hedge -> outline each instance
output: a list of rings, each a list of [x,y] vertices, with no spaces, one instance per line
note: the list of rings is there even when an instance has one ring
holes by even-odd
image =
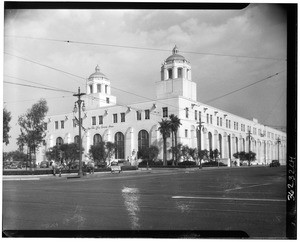
[[[34,170],[30,171],[29,168],[26,172],[26,170],[5,170],[3,171],[3,175],[40,175],[53,174],[53,171],[54,170],[45,168],[45,170]],[[134,166],[121,166],[121,170],[123,171],[132,170],[137,170],[138,168]],[[93,171],[97,172],[104,172],[111,171],[111,169],[110,167],[107,167],[103,168],[98,168]],[[68,170],[62,170],[61,174],[78,173],[78,169],[76,170],[70,170],[66,169]],[[88,171],[85,171],[83,168],[83,171],[88,173]],[[58,173],[58,170],[55,172]]]

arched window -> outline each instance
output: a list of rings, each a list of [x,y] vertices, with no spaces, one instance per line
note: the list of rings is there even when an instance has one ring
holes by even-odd
[[[102,143],[102,138],[100,134],[95,134],[93,138],[93,145],[96,145],[100,143],[101,141]]]
[[[115,158],[118,159],[124,159],[125,157],[124,150],[125,146],[124,139],[124,134],[120,132],[117,132],[115,135],[115,146],[116,144],[115,153]]]
[[[212,136],[211,132],[208,133],[209,145],[209,151],[213,150],[212,149]]]
[[[223,135],[219,134],[219,148],[220,156],[222,159],[222,136]]]
[[[76,135],[74,138],[74,143],[79,144],[79,135]]]
[[[63,139],[60,137],[59,136],[56,140],[56,146],[59,146],[63,144]]]
[[[145,130],[141,130],[138,134],[138,150],[145,149],[143,148],[148,148],[149,146],[149,133]]]
[[[178,68],[178,78],[182,78],[182,71],[183,69],[182,68]]]
[[[232,136],[228,135],[228,158],[231,158],[231,137]]]
[[[168,69],[168,73],[169,79],[170,79],[174,78],[172,76],[172,69]]]

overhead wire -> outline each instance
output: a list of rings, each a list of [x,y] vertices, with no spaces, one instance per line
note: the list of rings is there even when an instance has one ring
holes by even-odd
[[[25,36],[9,35],[4,35],[4,37],[20,38],[38,40],[48,41],[61,42],[71,44],[78,44],[89,45],[100,46],[115,47],[122,48],[135,49],[153,51],[160,51],[169,52],[169,50],[163,49],[144,47],[133,46],[125,45],[109,44],[103,43],[99,43],[87,42],[72,40],[55,39],[51,38],[41,38]],[[242,58],[257,59],[272,60],[281,61],[285,61],[287,60],[282,58],[264,57],[251,56],[241,55],[236,55],[224,54],[214,53],[202,52],[186,51],[183,50],[180,52],[185,53],[196,54],[201,55],[205,55],[218,56],[225,57]]]
[[[209,103],[219,99],[227,96],[242,90],[254,85],[261,82],[269,79],[280,74],[281,73],[286,71],[284,70],[279,72],[278,72],[265,78],[261,79],[260,80],[245,86],[235,90],[227,93],[215,98],[211,99],[207,101],[205,101],[205,103]]]
[[[29,62],[49,68],[53,70],[57,71],[82,79],[86,81],[86,78],[76,75],[72,73],[68,72],[46,65],[37,62],[32,60],[15,55],[5,52],[4,51],[5,54],[16,57]],[[212,99],[205,102],[204,105],[208,103],[224,97],[232,94],[239,91],[254,85],[260,82],[264,81],[273,77],[284,71],[281,71],[258,81],[238,89],[220,96]],[[130,94],[135,96],[164,104],[170,107],[173,107],[179,110],[186,110],[184,109],[179,109],[179,108],[168,103],[164,103],[156,99],[152,99],[144,96],[138,95],[138,94],[123,90],[119,88],[111,87],[113,89]],[[148,49],[151,50],[155,50],[165,51],[167,50],[155,49]],[[119,105],[128,107],[128,105],[121,104],[117,104]],[[28,86],[29,88],[29,85],[23,85],[24,86]],[[66,42],[70,43],[70,40]],[[198,52],[194,52],[195,55]],[[54,40],[57,41],[62,41],[60,40]],[[15,84],[17,85],[21,85],[22,84]],[[53,40],[51,39],[46,39],[49,40]],[[124,47],[122,46],[117,46],[120,47]],[[110,45],[113,46],[115,45]],[[13,84],[15,83],[10,83]],[[51,89],[54,90],[56,89]],[[69,92],[71,91],[66,91]]]

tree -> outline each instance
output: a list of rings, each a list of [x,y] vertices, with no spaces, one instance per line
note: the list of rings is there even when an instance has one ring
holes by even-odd
[[[233,155],[236,159],[240,159],[240,161],[248,161],[248,166],[252,165],[251,164],[251,161],[254,161],[256,158],[256,153],[250,151],[250,153],[247,153],[243,151],[242,152],[238,152],[233,154]]]
[[[206,150],[198,150],[198,157],[200,161],[200,166],[202,166],[202,160],[207,159],[208,159],[209,155],[209,151],[205,149]]]
[[[170,127],[172,134],[172,146],[173,148],[177,146],[177,132],[181,124],[180,120],[176,115],[172,114],[168,117],[170,118]],[[177,155],[176,150],[173,149],[171,150],[176,152],[174,153],[172,153],[173,158],[173,162],[172,165],[174,165],[174,156],[175,154],[175,159],[176,163],[178,162],[177,157]],[[175,146],[173,143],[173,137],[175,141]]]
[[[26,113],[18,117],[18,123],[21,127],[20,129],[21,133],[17,139],[17,143],[22,150],[25,145],[29,148],[30,161],[30,168],[31,166],[32,154],[35,156],[37,150],[40,145],[43,141],[45,136],[45,128],[44,119],[48,111],[47,103],[45,99],[41,99],[30,108],[32,109],[28,109]]]
[[[160,121],[159,123],[160,127],[158,128],[161,134],[162,134],[163,140],[163,163],[166,167],[167,163],[166,159],[167,153],[167,139],[170,135],[171,130],[170,129],[170,121],[166,119],[162,119],[161,123]]]
[[[95,145],[91,145],[89,152],[90,155],[97,164],[100,162],[106,162],[106,161],[109,157],[109,160],[114,153],[115,146],[113,143],[109,142],[101,142]]]
[[[188,161],[189,159],[190,153],[189,155],[189,150],[190,148],[186,145],[182,146],[182,150],[181,148],[183,159],[184,157],[184,161]]]
[[[10,128],[9,123],[11,120],[11,113],[4,108],[3,111],[3,143],[6,145],[10,144],[9,143],[9,137],[10,139],[9,133],[11,126]]]
[[[149,156],[149,160],[151,161],[155,161],[157,159],[159,152],[159,148],[157,146],[151,145],[148,149]]]
[[[189,148],[189,152],[188,150],[189,154],[189,155],[192,159],[193,157],[193,159],[195,162],[198,158],[198,152],[197,148]]]
[[[215,162],[218,157],[219,157],[220,153],[218,150],[219,149],[213,149],[215,150],[211,151],[212,155],[212,158]]]

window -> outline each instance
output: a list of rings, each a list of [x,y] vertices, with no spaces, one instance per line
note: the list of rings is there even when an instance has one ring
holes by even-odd
[[[63,139],[60,137],[59,136],[56,140],[56,146],[59,146],[63,144]]]
[[[102,143],[102,138],[100,134],[95,134],[93,138],[93,145],[96,145],[100,143],[101,141]]]
[[[97,92],[100,93],[101,91],[101,84],[97,84]]]
[[[226,119],[226,128],[228,128],[228,119]]]
[[[92,125],[96,125],[96,116],[92,116]]]
[[[113,123],[117,123],[118,121],[117,116],[118,118],[117,114],[113,114]]]
[[[217,117],[217,124],[219,127],[219,117]]]
[[[93,85],[89,85],[90,91],[90,93],[93,93]]]
[[[231,120],[227,121],[229,122],[228,124],[229,126],[229,130],[231,127]]]
[[[196,109],[195,111],[195,120],[197,120],[197,113],[198,113]]]
[[[178,68],[178,78],[182,78],[182,68]]]
[[[73,122],[73,127],[76,127],[77,123],[77,121],[74,117]]]
[[[64,129],[64,121],[62,119],[61,124],[61,129]]]
[[[207,123],[209,123],[209,114],[207,114]]]
[[[124,134],[120,132],[117,132],[115,135],[115,142],[116,146],[115,151],[115,158],[118,159],[123,159],[125,158],[124,149]]]
[[[150,119],[150,110],[148,109],[149,110],[145,110],[145,119]]]
[[[125,113],[121,113],[121,122],[125,122]]]
[[[108,85],[105,85],[105,92],[107,95],[108,89]]]
[[[100,125],[103,124],[103,116],[101,114],[99,117],[99,123]]]
[[[106,103],[110,103],[110,100],[107,96],[106,101]]]
[[[236,130],[238,130],[238,122],[236,122]]]
[[[55,121],[55,129],[58,129],[58,121]]]
[[[189,118],[189,109],[187,108],[185,109],[186,113],[186,118]]]
[[[253,128],[253,134],[256,135],[256,128]]]
[[[145,130],[141,130],[138,134],[138,150],[139,152],[144,149],[149,147],[149,133]]]
[[[169,79],[172,79],[172,69],[168,69],[168,73]]]
[[[188,138],[188,131],[189,130],[185,129],[185,137]]]
[[[222,118],[220,118],[220,126],[222,126]]]
[[[79,135],[76,135],[74,138],[74,143],[79,144]]]
[[[199,120],[201,123],[201,111],[199,111]]]
[[[137,120],[141,120],[141,111],[136,111],[137,115]]]
[[[166,107],[161,108],[163,109],[163,117],[168,117],[168,108]]]
[[[212,115],[210,115],[210,122],[212,125]]]

